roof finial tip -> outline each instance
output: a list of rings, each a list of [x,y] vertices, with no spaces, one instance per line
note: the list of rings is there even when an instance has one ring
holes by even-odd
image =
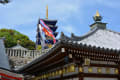
[[[48,19],[48,4],[46,7],[46,19]]]
[[[95,17],[96,16],[100,16],[99,12],[98,11],[97,9]]]
[[[95,16],[93,18],[95,22],[100,22],[102,19],[102,15],[101,17],[99,13],[97,9]]]

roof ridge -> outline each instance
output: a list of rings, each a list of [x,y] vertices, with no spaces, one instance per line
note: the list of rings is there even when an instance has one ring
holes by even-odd
[[[115,33],[119,35],[120,35],[120,32],[118,32],[108,29],[106,29],[107,31]]]
[[[91,35],[96,32],[99,28],[97,27],[91,30],[85,34],[81,36],[77,36],[72,33],[71,35],[71,39],[74,40],[82,40],[87,37]]]

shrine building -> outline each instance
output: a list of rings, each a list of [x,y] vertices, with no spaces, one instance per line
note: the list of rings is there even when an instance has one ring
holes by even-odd
[[[97,12],[95,16],[93,17],[95,22],[94,23],[90,25],[90,31],[86,34],[82,36],[75,36],[72,32],[71,37],[66,36],[62,31],[61,36],[56,44],[47,52],[31,62],[27,64],[17,71],[23,73],[27,80],[27,76],[32,76],[30,80],[120,80],[120,33],[107,29],[106,23],[103,23],[102,20],[102,16]]]

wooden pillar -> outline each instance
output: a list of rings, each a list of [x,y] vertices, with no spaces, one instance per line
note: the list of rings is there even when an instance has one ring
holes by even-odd
[[[78,68],[78,76],[79,80],[83,80],[84,74],[83,75],[84,71],[81,63],[80,65],[79,63]],[[81,67],[81,68],[80,69],[80,67]]]
[[[120,63],[118,69],[119,71],[118,76],[118,80],[120,80]]]
[[[83,75],[82,73],[79,77],[79,80],[83,80]]]

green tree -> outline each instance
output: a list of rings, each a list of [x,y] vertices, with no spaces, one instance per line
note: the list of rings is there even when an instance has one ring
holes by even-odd
[[[19,32],[15,30],[9,29],[0,29],[0,37],[5,37],[5,47],[8,48],[12,47],[16,45],[17,45],[17,41],[19,40],[20,41],[19,44],[28,49],[32,49],[31,50],[35,49],[35,43],[29,39],[29,37],[23,34],[22,34]]]

